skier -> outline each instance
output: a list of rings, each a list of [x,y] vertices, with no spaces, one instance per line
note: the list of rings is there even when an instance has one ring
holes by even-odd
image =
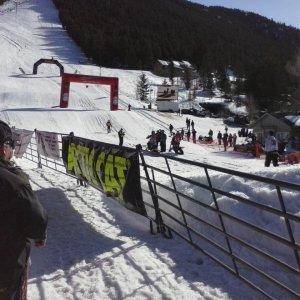
[[[120,147],[123,146],[123,141],[125,134],[124,130],[123,129],[122,127],[118,132],[119,141],[119,145]]]
[[[112,125],[110,120],[109,119],[106,123],[107,131],[107,133],[110,133],[111,131]]]
[[[172,124],[169,125],[170,136],[172,136],[173,131],[173,127],[174,128]]]
[[[190,139],[190,137],[191,133],[189,129],[188,130],[186,134],[187,140],[188,142]]]
[[[192,130],[192,135],[193,143],[196,143],[196,133],[197,133],[195,129]]]
[[[131,104],[128,104],[128,111],[131,111]]]
[[[268,167],[269,167],[271,162],[273,163],[273,166],[277,167],[278,165],[278,143],[273,131],[270,131],[268,136],[266,137],[265,142],[265,151],[266,155],[265,160],[265,166]]]
[[[219,147],[221,145],[222,139],[222,133],[219,131],[217,135],[218,143]]]
[[[160,139],[160,146],[161,152],[165,152],[166,150],[166,144],[167,136],[164,131],[165,130],[161,130]]]

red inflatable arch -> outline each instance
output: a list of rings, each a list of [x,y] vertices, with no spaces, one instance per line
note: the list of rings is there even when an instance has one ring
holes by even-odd
[[[110,110],[118,110],[118,78],[114,77],[106,77],[86,75],[75,74],[64,73],[62,76],[61,88],[60,105],[61,108],[67,108],[69,103],[69,91],[71,82],[84,83],[95,84],[110,85]]]

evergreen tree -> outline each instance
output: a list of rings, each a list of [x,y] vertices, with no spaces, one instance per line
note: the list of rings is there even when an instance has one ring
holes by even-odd
[[[174,84],[175,70],[173,61],[172,60],[169,64],[169,78],[172,86]]]
[[[212,73],[210,72],[203,76],[204,84],[204,89],[206,89],[212,92],[213,92],[213,91],[215,87],[215,85]]]
[[[224,96],[231,97],[231,84],[228,76],[225,69],[219,71],[217,71],[216,76],[216,85],[219,90],[220,90],[223,95]]]
[[[138,99],[143,102],[148,102],[148,97],[149,93],[150,93],[148,80],[145,74],[143,73],[139,76],[139,80],[137,84],[137,91]]]
[[[183,70],[183,74],[182,78],[181,78],[185,85],[185,87],[188,91],[189,90],[191,86],[192,76],[191,69],[186,67]]]

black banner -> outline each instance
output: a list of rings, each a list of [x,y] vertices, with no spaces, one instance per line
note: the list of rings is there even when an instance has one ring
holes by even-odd
[[[74,175],[78,178],[88,182],[92,185],[100,189],[105,193],[110,196],[116,197],[125,207],[142,215],[146,215],[145,207],[142,198],[138,152],[132,149],[81,138],[69,135],[62,138],[62,154],[67,173]]]

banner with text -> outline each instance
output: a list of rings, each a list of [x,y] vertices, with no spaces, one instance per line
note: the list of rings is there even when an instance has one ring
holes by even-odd
[[[56,159],[60,159],[60,154],[59,150],[58,137],[57,133],[46,132],[42,131],[37,131],[37,129],[35,133],[36,135],[37,151],[39,154],[49,158]]]
[[[33,133],[33,131],[31,131],[23,129],[12,128],[13,138],[15,142],[16,146],[15,145],[14,156],[17,158],[22,158],[27,149],[28,146],[31,140]]]
[[[134,150],[127,148],[95,141],[72,136],[66,136],[62,138],[62,154],[67,173],[74,175],[78,178],[86,181],[98,188],[110,196],[116,197],[125,207],[142,215],[146,215],[146,212],[142,197],[140,178],[139,160],[138,155]]]

